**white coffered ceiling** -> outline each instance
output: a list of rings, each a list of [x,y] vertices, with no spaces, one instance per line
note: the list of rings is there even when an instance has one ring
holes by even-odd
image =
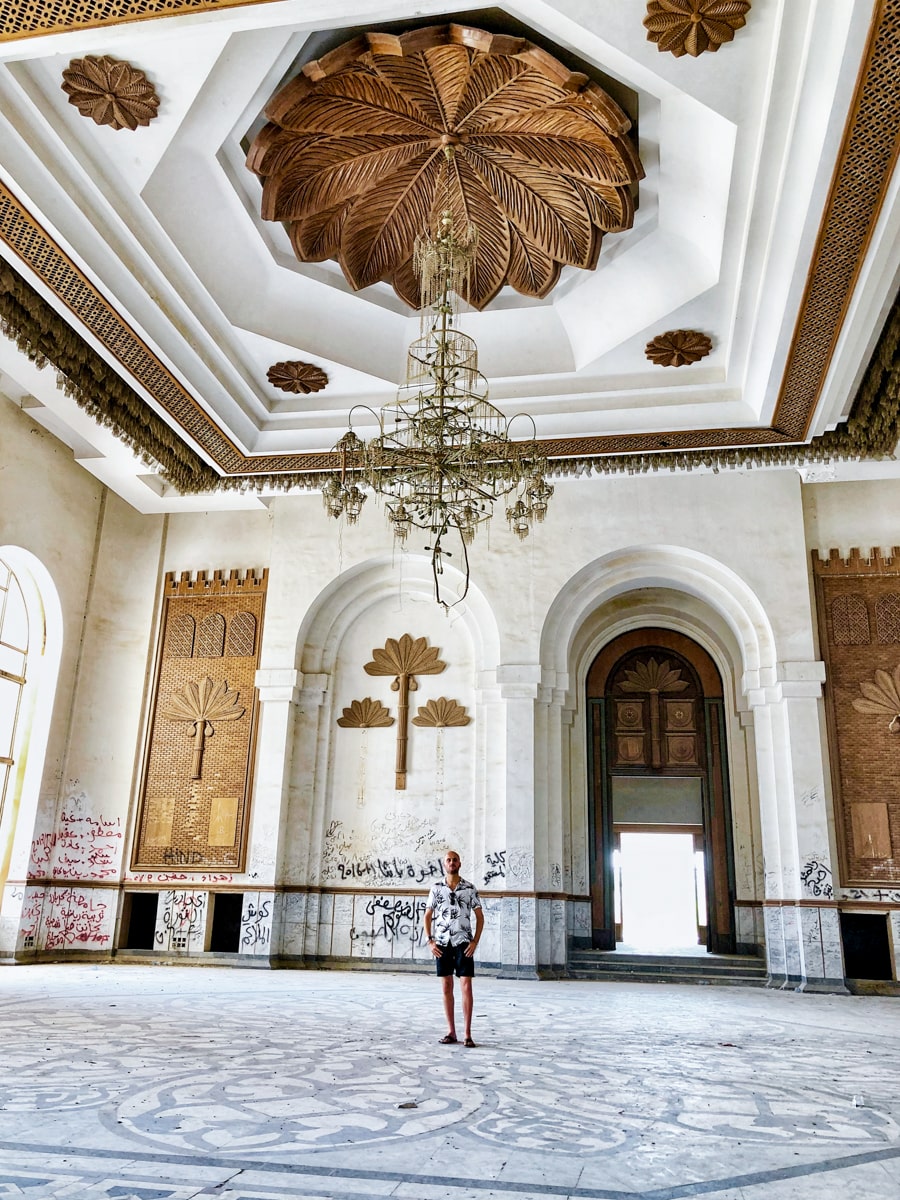
[[[299,264],[283,227],[260,218],[261,183],[245,166],[246,151],[268,99],[301,64],[353,32],[404,21],[443,23],[450,9],[436,0],[374,4],[358,0],[283,0],[0,43],[0,180],[243,455],[295,455],[331,449],[356,403],[377,407],[393,398],[418,321],[385,283],[352,293],[336,263]],[[485,311],[464,318],[500,409],[532,415],[541,439],[572,439],[769,426],[773,420],[873,17],[873,0],[754,0],[745,27],[715,53],[675,58],[646,39],[644,0],[511,0],[499,10],[454,8],[454,19],[527,30],[569,64],[631,91],[644,171],[634,228],[605,238],[596,272],[565,268],[561,282],[544,300],[523,297],[507,288]],[[52,371],[39,372],[10,342],[0,339],[0,388],[66,441],[86,467],[143,511],[257,504],[251,495],[180,497],[58,389]],[[839,328],[839,336],[805,436],[821,433],[844,417],[897,282],[900,253],[896,178],[892,178]],[[59,86],[70,60],[90,54],[124,59],[145,72],[160,96],[159,115],[145,129],[114,131],[82,117]],[[159,398],[126,371],[50,285],[4,241],[0,252],[172,425]],[[712,354],[692,367],[661,368],[644,357],[646,341],[665,330],[701,330],[713,340]],[[310,361],[328,372],[328,388],[310,396],[287,395],[266,382],[268,367],[285,359]],[[179,432],[209,459],[201,443],[179,425]]]

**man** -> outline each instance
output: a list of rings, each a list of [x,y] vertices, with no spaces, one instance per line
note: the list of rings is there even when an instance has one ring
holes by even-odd
[[[459,876],[461,861],[457,851],[448,850],[443,859],[445,875],[443,880],[432,885],[424,915],[424,927],[429,946],[436,961],[436,973],[442,980],[444,1008],[449,1032],[440,1040],[440,1044],[457,1044],[453,973],[460,977],[465,1028],[464,1046],[471,1048],[476,1047],[471,1035],[473,1000],[474,955],[484,924],[482,905],[475,886]],[[473,912],[475,920],[475,931],[473,936],[471,922]]]

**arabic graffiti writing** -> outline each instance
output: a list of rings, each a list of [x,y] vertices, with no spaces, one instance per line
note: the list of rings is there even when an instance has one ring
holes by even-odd
[[[44,942],[46,949],[67,948],[102,948],[108,945],[111,939],[111,933],[108,927],[109,906],[104,900],[96,899],[94,895],[81,889],[69,888],[48,888],[45,903],[47,910],[44,920]]]
[[[30,875],[49,875],[54,878],[102,880],[117,877],[121,857],[123,834],[121,819],[82,814],[71,808],[63,808],[57,830],[40,835],[32,843]]]
[[[34,944],[43,909],[46,892],[42,889],[28,889],[24,901],[20,916],[20,934],[26,946]]]
[[[371,928],[363,931],[375,940],[380,938],[392,943],[401,940],[417,946],[424,945],[424,932],[422,924],[426,903],[424,898],[388,896],[379,895],[370,897],[365,906],[365,913],[372,920]]]
[[[847,898],[857,900],[873,900],[883,902],[900,903],[900,889],[894,888],[852,888],[846,889],[845,894]]]
[[[497,851],[485,854],[485,868],[484,872],[483,885],[486,886],[494,879],[498,878],[505,879],[506,873],[506,850],[499,850]]]
[[[194,884],[229,883],[233,882],[233,873],[217,873],[191,874],[172,872],[145,872],[128,875],[129,882],[142,883],[190,882]]]
[[[834,895],[832,879],[832,873],[829,867],[817,859],[810,859],[801,867],[800,877],[806,891],[812,896],[831,899]]]
[[[443,867],[439,860],[430,861],[418,866],[407,859],[394,857],[390,859],[373,858],[355,859],[337,862],[337,870],[341,880],[375,879],[387,881],[412,881],[420,883],[443,875]]]
[[[253,948],[268,945],[271,937],[271,900],[266,900],[256,903],[248,898],[245,903],[241,918],[241,945],[245,948]]]
[[[163,893],[162,909],[158,926],[154,935],[156,944],[173,950],[188,949],[190,941],[198,936],[202,936],[208,897],[207,893],[176,890],[169,890]]]

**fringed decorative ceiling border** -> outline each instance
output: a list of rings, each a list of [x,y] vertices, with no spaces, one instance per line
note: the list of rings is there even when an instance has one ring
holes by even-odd
[[[0,42],[41,35],[141,21],[156,18],[222,10],[261,2],[261,0],[5,0],[0,28]]]
[[[0,260],[0,329],[40,366],[53,365],[64,390],[88,413],[133,449],[144,461],[157,465],[163,478],[185,494],[252,487],[261,490],[318,489],[329,479],[331,472],[323,469],[221,476],[195,453],[162,418],[99,357],[8,264]],[[805,444],[672,450],[649,453],[600,455],[551,461],[551,473],[560,476],[588,473],[640,473],[662,469],[726,468],[801,464],[891,455],[900,437],[900,297],[891,310],[846,422]],[[336,460],[336,456],[322,454],[316,458]]]

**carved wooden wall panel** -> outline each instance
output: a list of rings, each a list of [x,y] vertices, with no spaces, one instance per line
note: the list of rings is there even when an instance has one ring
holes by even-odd
[[[141,804],[132,862],[133,869],[243,869],[258,704],[254,688],[267,585],[267,571],[260,575],[216,572],[209,576],[167,575],[152,711],[141,789]]]
[[[842,882],[847,887],[900,882],[900,690],[900,648],[897,616],[900,593],[900,550],[894,548],[889,556],[876,549],[868,559],[854,549],[846,560],[834,549],[826,560],[813,553],[821,652],[826,665],[825,698]]]

